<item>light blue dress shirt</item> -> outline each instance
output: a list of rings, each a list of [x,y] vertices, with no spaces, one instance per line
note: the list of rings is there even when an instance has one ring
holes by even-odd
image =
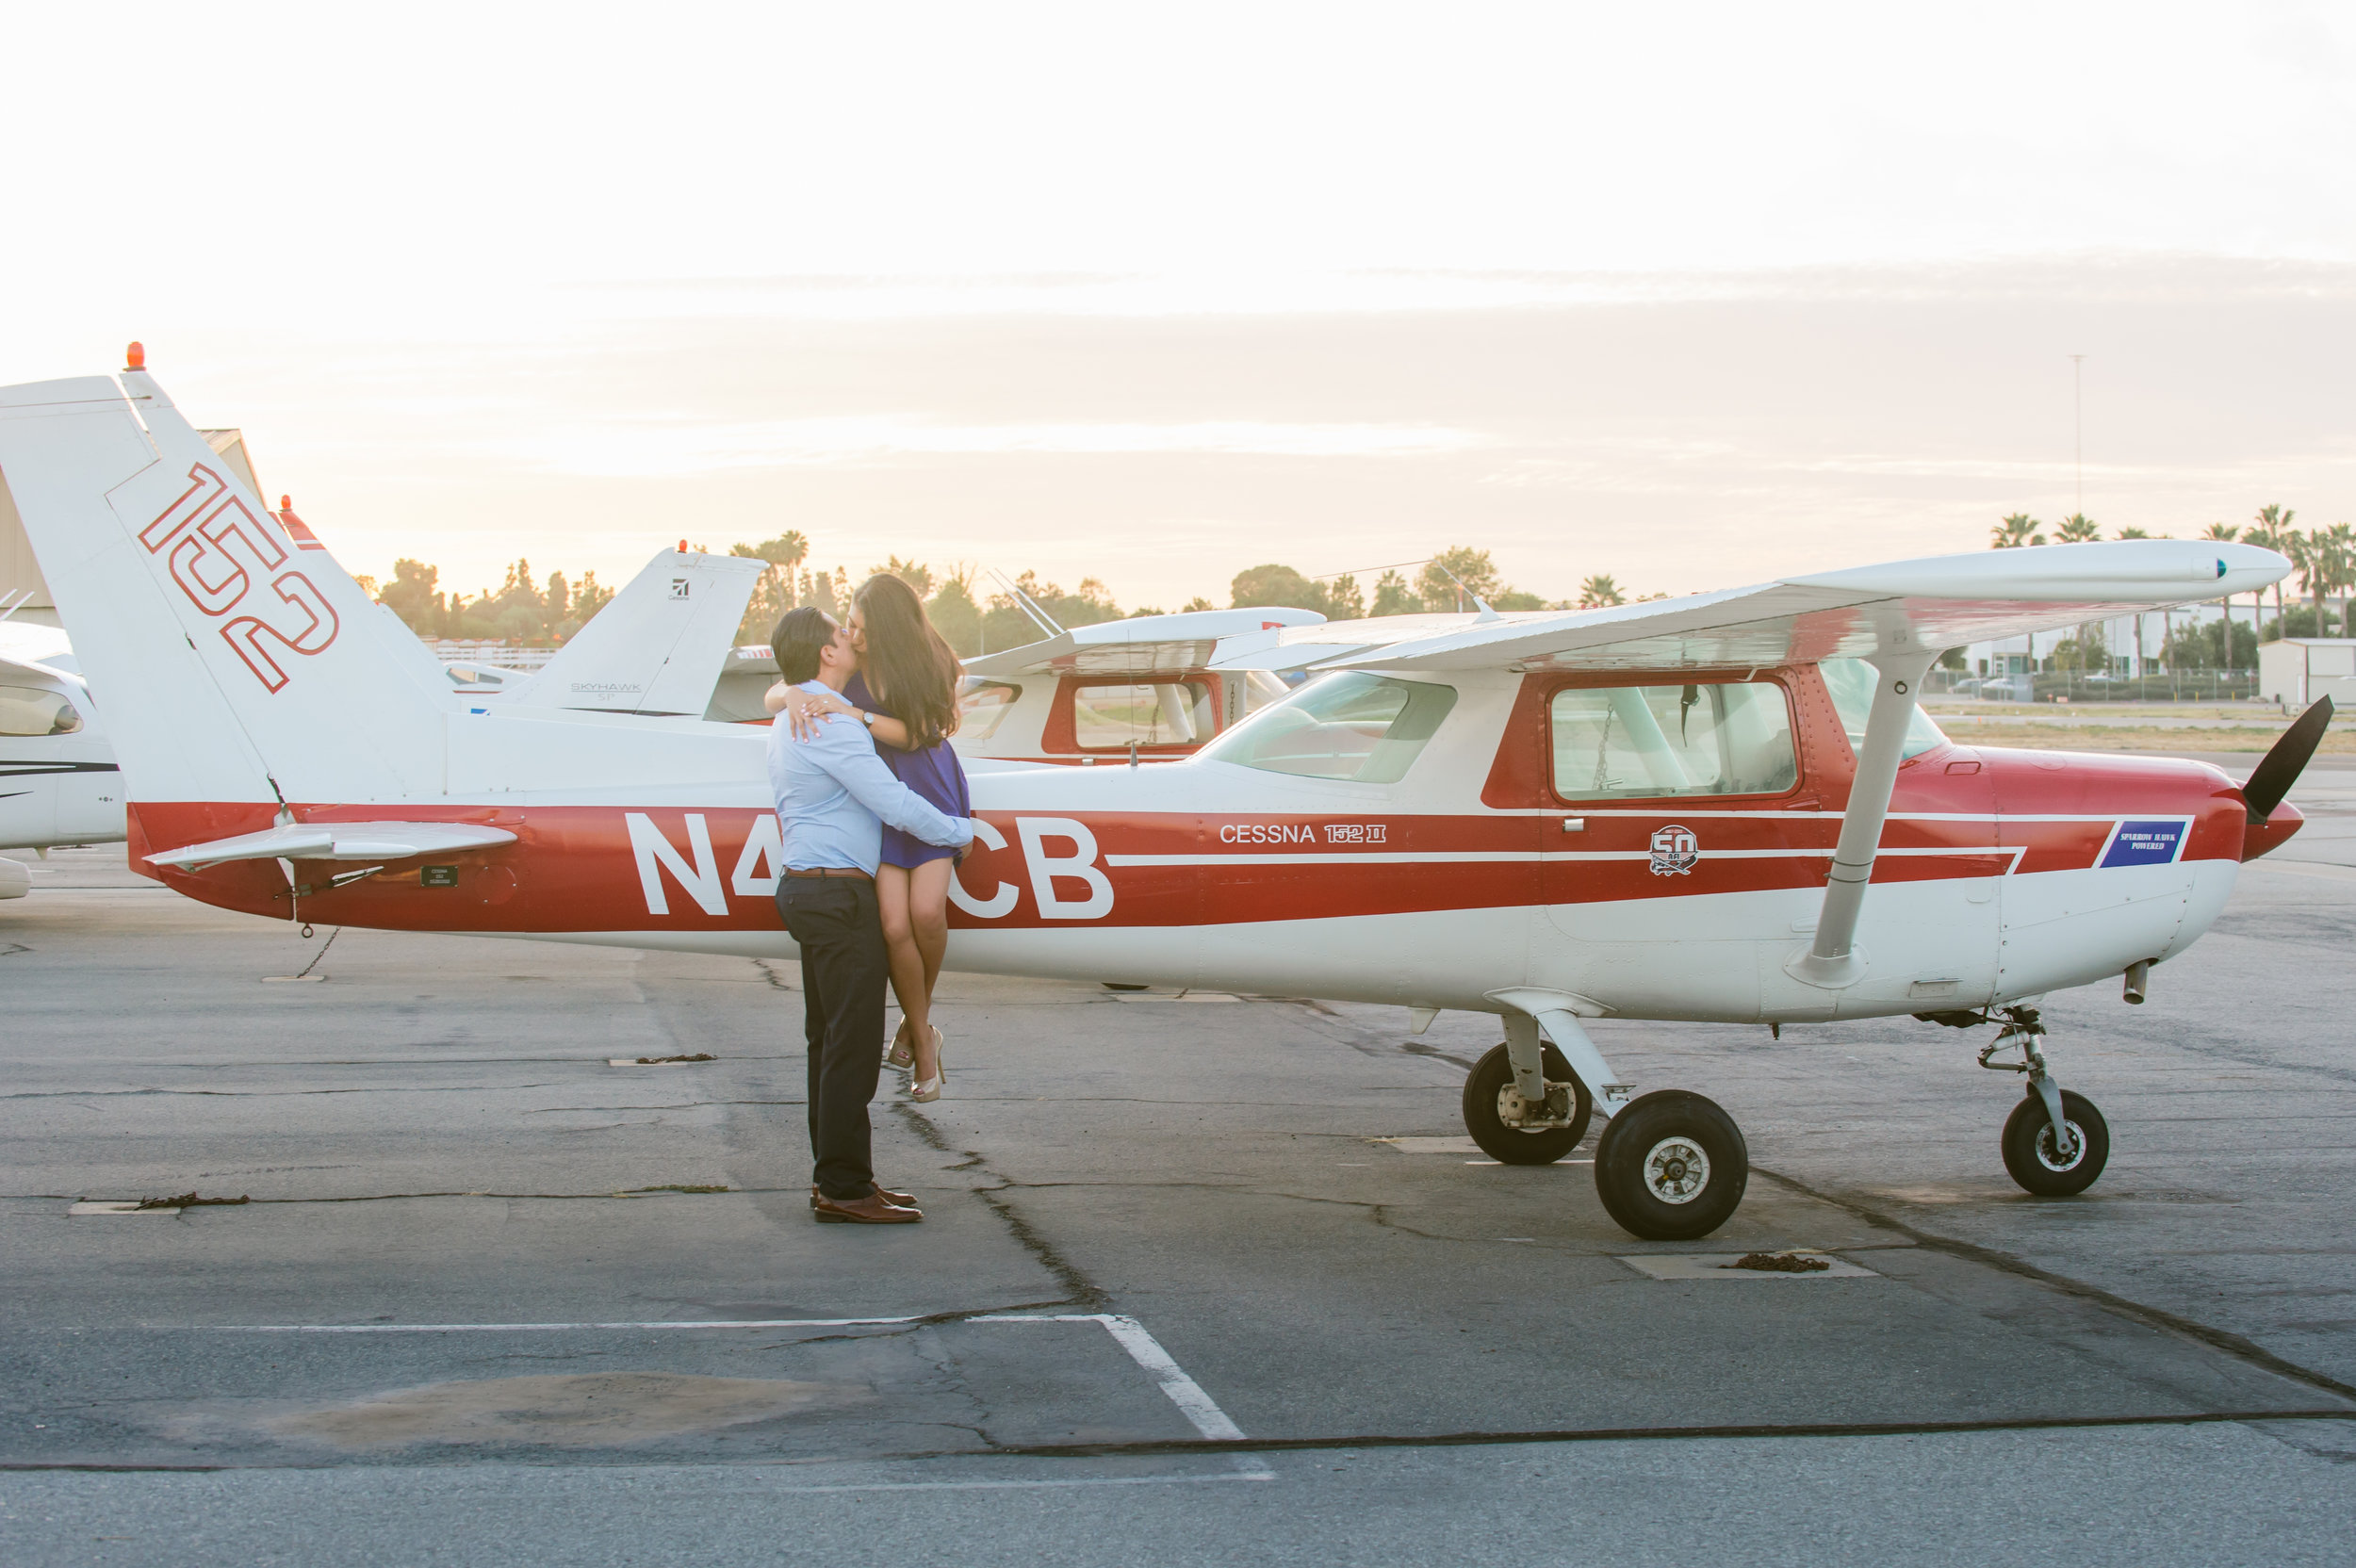
[[[879,757],[864,724],[837,715],[820,722],[810,741],[795,740],[787,712],[775,718],[767,749],[767,765],[783,834],[784,865],[789,869],[857,868],[874,875],[880,858],[881,825],[886,822],[929,843],[957,849],[970,843],[973,833],[969,821],[948,817],[905,786]],[[814,694],[839,694],[814,679],[798,688]]]

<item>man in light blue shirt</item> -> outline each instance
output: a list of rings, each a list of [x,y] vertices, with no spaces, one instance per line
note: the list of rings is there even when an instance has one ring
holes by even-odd
[[[784,923],[800,950],[808,1051],[808,1106],[814,1164],[812,1207],[821,1222],[907,1224],[923,1218],[910,1195],[880,1189],[872,1171],[872,1135],[868,1110],[880,1076],[888,957],[874,883],[884,821],[929,843],[961,849],[973,841],[972,823],[948,817],[903,785],[876,754],[871,738],[859,722],[830,714],[808,741],[794,738],[789,712],[774,720],[766,759],[783,835],[783,869],[776,897]],[[789,611],[777,626],[772,645],[786,683],[840,694],[859,666],[845,629],[814,606]]]

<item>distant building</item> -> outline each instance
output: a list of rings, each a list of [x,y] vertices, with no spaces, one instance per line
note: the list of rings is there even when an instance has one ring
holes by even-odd
[[[2303,707],[2329,694],[2338,706],[2356,694],[2356,640],[2292,638],[2264,644],[2259,647],[2260,694],[2267,700]]]

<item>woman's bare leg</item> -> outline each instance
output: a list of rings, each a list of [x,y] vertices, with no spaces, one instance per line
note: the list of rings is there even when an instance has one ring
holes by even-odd
[[[904,1016],[904,1027],[915,1057],[914,1078],[920,1082],[932,1075],[934,1055],[929,1020],[929,986],[911,915],[911,874],[908,869],[886,864],[877,868],[876,888],[892,986]]]
[[[909,915],[913,935],[923,959],[924,984],[928,1005],[944,960],[947,930],[948,891],[955,866],[953,859],[940,858],[925,862],[910,873]]]

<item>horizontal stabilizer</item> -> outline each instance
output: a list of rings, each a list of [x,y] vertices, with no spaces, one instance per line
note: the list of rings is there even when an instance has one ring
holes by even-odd
[[[191,871],[225,862],[255,859],[395,861],[431,855],[490,847],[515,841],[516,835],[504,829],[463,824],[385,822],[288,823],[265,831],[191,845],[144,858],[152,864]]]

